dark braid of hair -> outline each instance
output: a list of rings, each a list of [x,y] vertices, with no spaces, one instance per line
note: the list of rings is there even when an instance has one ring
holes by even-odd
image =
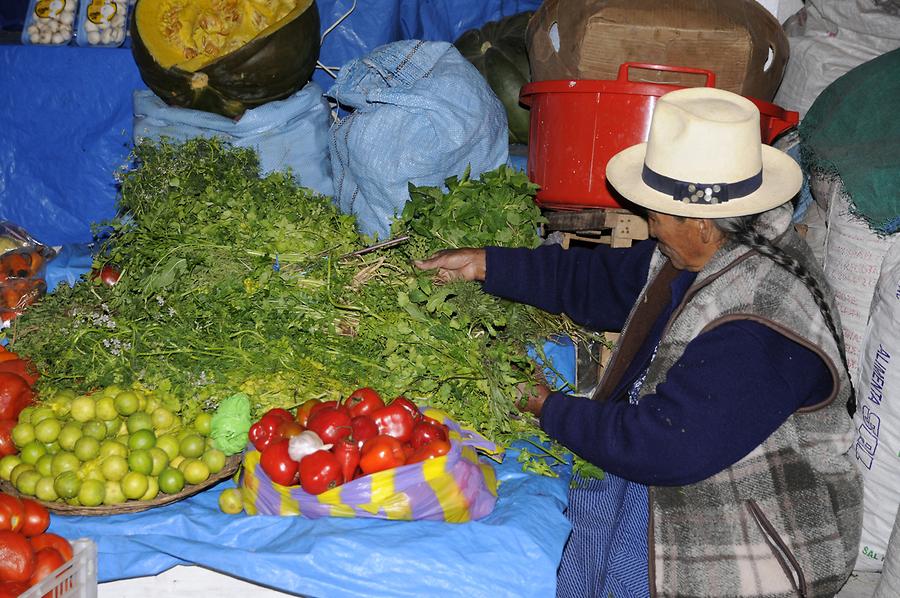
[[[805,285],[811,294],[836,342],[843,365],[848,374],[851,392],[847,404],[848,413],[852,417],[856,409],[855,396],[844,346],[838,333],[835,320],[819,283],[801,263],[773,244],[764,236],[754,230],[759,214],[746,216],[714,219],[713,224],[727,237],[764,255],[796,277]]]

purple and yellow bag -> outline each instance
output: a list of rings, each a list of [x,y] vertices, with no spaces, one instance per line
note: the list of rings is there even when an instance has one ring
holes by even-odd
[[[432,408],[421,408],[422,414],[448,425],[451,450],[447,455],[361,477],[318,495],[311,495],[298,486],[282,486],[271,481],[260,466],[260,453],[254,450],[246,452],[239,482],[245,513],[252,515],[300,515],[310,518],[331,517],[362,517],[398,520],[433,520],[457,523],[480,519],[491,512],[496,502],[498,481],[492,464],[479,456],[478,451],[497,454],[498,447],[475,432],[463,428],[442,411]]]

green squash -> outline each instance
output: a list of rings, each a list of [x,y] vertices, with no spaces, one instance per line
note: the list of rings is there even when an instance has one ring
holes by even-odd
[[[284,99],[303,87],[310,80],[317,61],[320,44],[320,26],[318,10],[314,0],[270,0],[266,2],[242,0],[224,0],[234,9],[229,15],[214,7],[213,0],[137,0],[131,25],[132,53],[145,84],[168,104],[216,113],[237,119],[247,110],[271,101]]]
[[[533,12],[524,12],[496,21],[492,21],[477,29],[472,29],[463,33],[454,43],[460,53],[470,61],[486,79],[490,87],[502,102],[507,112],[509,128],[509,142],[514,143],[527,143],[530,123],[530,115],[528,110],[519,104],[519,94],[522,86],[530,81],[530,71],[526,43],[526,27]]]

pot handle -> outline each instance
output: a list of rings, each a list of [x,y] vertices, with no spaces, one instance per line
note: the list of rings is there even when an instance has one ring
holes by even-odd
[[[703,75],[706,77],[706,87],[715,87],[716,79],[716,75],[710,70],[687,67],[662,65],[658,64],[633,62],[627,62],[620,65],[618,73],[618,81],[628,81],[628,70],[631,68],[638,68],[652,70]]]

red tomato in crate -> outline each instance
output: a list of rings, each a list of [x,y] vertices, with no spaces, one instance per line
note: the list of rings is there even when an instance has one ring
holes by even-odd
[[[15,496],[0,492],[0,531],[6,531],[19,532],[25,522],[25,508],[21,500]]]
[[[352,433],[351,419],[345,409],[337,407],[327,407],[316,411],[310,415],[307,425],[307,429],[316,433],[325,444],[334,444],[340,439],[348,437]]]
[[[354,391],[346,400],[344,404],[349,408],[351,417],[370,414],[373,411],[385,406],[384,402],[376,391],[369,387],[364,387]]]
[[[386,435],[380,435],[371,439],[364,444],[361,452],[360,467],[364,474],[369,474],[404,465],[406,460],[402,442],[394,437]]]
[[[302,458],[299,466],[300,484],[303,490],[310,494],[317,495],[342,484],[344,480],[340,463],[335,455],[328,451],[320,450]]]
[[[274,482],[283,486],[288,486],[295,485],[297,481],[298,470],[298,466],[297,462],[291,459],[288,450],[289,440],[282,440],[274,443],[261,452],[260,464],[268,477]]]
[[[20,532],[27,537],[33,537],[44,533],[50,525],[50,516],[48,510],[34,500],[26,498],[21,499],[24,510],[24,522]]]
[[[73,556],[73,550],[71,544],[64,537],[51,533],[44,533],[30,538],[30,542],[35,552],[43,548],[50,547],[54,548],[63,556],[66,561],[71,560]]]
[[[49,547],[45,547],[35,552],[34,557],[34,567],[33,572],[29,580],[29,585],[34,585],[38,583],[66,562],[66,560],[56,549]]]
[[[35,560],[34,552],[28,540],[20,533],[5,530],[0,532],[0,581],[28,582],[34,570]]]
[[[29,587],[29,583],[19,582],[0,582],[0,598],[16,598],[25,592]]]
[[[392,404],[372,412],[371,416],[377,425],[380,434],[391,436],[397,439],[402,443],[408,442],[411,437],[415,421],[407,409],[403,405]]]
[[[0,458],[9,455],[17,454],[18,450],[11,437],[11,430],[17,425],[17,421],[13,419],[2,419],[0,422]]]

